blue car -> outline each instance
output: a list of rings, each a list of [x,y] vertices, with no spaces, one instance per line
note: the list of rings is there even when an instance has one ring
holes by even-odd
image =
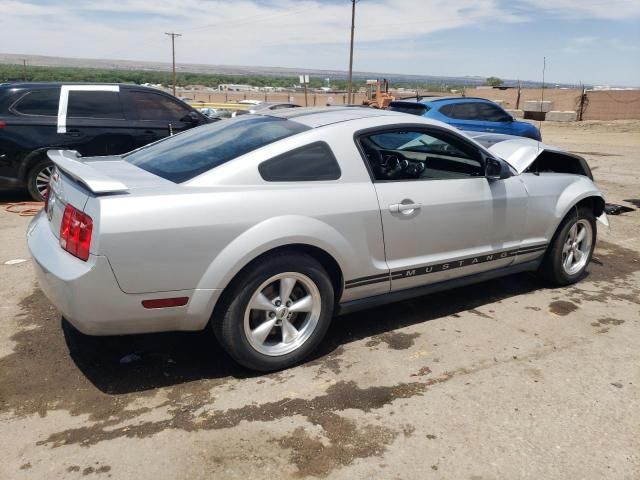
[[[456,97],[420,97],[400,100],[391,102],[388,109],[422,116],[444,122],[464,131],[477,131],[498,133],[526,137],[541,141],[541,135],[540,130],[530,123],[515,120],[511,115],[494,102],[480,98]]]

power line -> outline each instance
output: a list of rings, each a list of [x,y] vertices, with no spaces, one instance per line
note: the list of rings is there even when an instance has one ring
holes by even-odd
[[[172,53],[173,87],[173,95],[176,96],[176,79],[175,56],[175,39],[176,37],[180,37],[183,35],[178,33],[172,32],[165,33],[165,35],[167,35],[171,37],[172,49]]]

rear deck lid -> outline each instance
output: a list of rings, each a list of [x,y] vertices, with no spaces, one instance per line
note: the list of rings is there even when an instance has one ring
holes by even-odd
[[[122,160],[120,156],[83,158],[78,152],[69,150],[50,150],[46,153],[56,167],[51,180],[46,214],[50,221],[51,230],[57,238],[66,204],[70,204],[79,210],[84,211],[88,201],[92,198],[108,195],[131,195],[148,188],[175,185],[168,181],[150,173]]]

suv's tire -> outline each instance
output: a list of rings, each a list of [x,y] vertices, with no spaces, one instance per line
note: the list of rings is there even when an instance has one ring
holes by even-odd
[[[543,278],[554,284],[562,286],[575,283],[582,277],[592,257],[596,242],[597,231],[595,215],[591,209],[584,207],[578,207],[572,209],[563,220],[556,231],[544,258],[539,271]]]
[[[30,195],[35,201],[44,201],[44,194],[48,185],[53,169],[53,163],[47,159],[40,159],[31,167],[27,174],[27,188]]]
[[[303,254],[283,252],[274,254],[256,261],[237,276],[225,293],[211,323],[215,334],[224,349],[240,364],[250,369],[263,372],[284,369],[302,361],[316,348],[325,335],[333,315],[334,301],[334,291],[329,277],[322,265],[313,258]],[[289,291],[288,298],[282,303],[281,294],[286,296]]]

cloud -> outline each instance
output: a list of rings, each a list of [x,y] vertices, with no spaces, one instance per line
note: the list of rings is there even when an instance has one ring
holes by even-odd
[[[0,49],[7,53],[164,62],[171,61],[170,40],[163,33],[173,31],[184,34],[175,41],[178,63],[274,66],[345,70],[347,66],[351,9],[349,0],[106,0],[2,0],[0,28],[6,41]],[[530,56],[540,54],[540,48],[519,38],[505,37],[521,30],[517,23],[546,37],[550,25],[568,24],[554,45],[568,53],[584,52],[606,43],[606,35],[582,28],[582,19],[606,19],[628,27],[629,21],[640,17],[640,0],[408,0],[363,0],[357,3],[355,70],[443,74],[474,74],[489,68],[525,74]],[[609,45],[612,51],[638,50],[637,40],[625,45],[622,41]],[[517,48],[523,51],[508,66],[503,61]],[[457,41],[455,48],[451,40],[454,35]],[[449,42],[435,41],[448,37]]]
[[[562,50],[563,52],[568,53],[577,53],[587,51],[595,44],[599,37],[591,36],[580,36],[569,39],[568,43]]]
[[[636,0],[521,0],[521,4],[526,5],[533,11],[551,16],[559,16],[567,18],[590,18],[614,20],[625,20],[640,17],[640,1]]]
[[[11,8],[4,8],[1,22],[5,38],[13,38],[13,45],[27,48],[29,53],[78,56],[94,50],[93,56],[118,58],[135,56],[159,59],[165,31],[174,30],[184,34],[177,42],[188,60],[221,63],[255,62],[260,54],[271,49],[307,46],[315,48],[319,46],[347,48],[349,38],[350,10],[348,2],[329,2],[317,0],[266,2],[254,0],[237,0],[233,2],[218,0],[155,0],[111,0],[53,3],[47,7],[11,0]],[[356,38],[359,45],[427,36],[431,33],[489,22],[509,22],[524,21],[523,17],[499,7],[497,0],[435,0],[421,4],[413,0],[372,0],[358,3],[356,19]],[[55,13],[55,22],[50,21]]]

